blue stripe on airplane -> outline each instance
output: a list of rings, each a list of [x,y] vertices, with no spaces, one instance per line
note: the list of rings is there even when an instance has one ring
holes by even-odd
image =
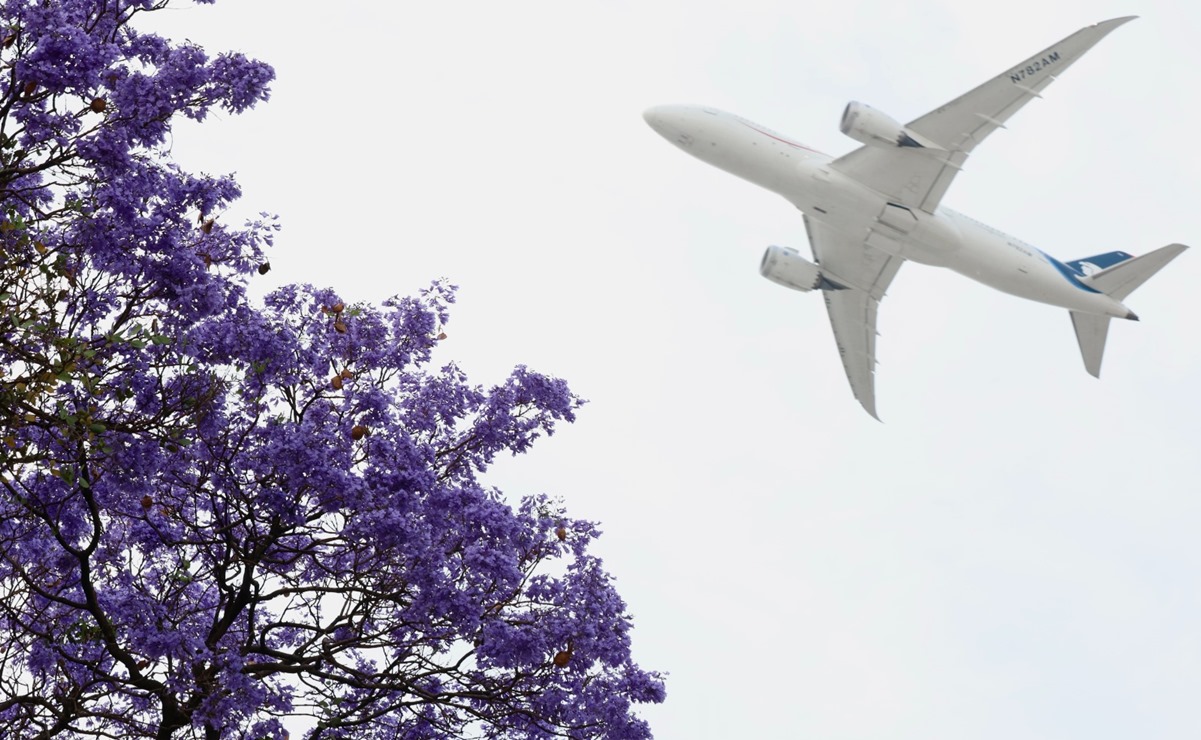
[[[1074,270],[1069,266],[1040,250],[1037,250],[1066,280],[1074,286],[1082,290],[1093,293],[1100,293],[1102,292],[1084,283],[1079,280],[1079,273]]]

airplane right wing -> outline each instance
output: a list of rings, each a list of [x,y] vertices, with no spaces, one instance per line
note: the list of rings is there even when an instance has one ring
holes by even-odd
[[[853,394],[868,413],[878,420],[874,392],[876,321],[878,304],[904,260],[869,245],[865,239],[856,239],[805,215],[804,221],[815,260],[820,266],[823,276],[837,287],[822,289],[835,339]]]
[[[1135,17],[1131,16],[1105,21],[1082,29],[955,99],[908,124],[907,128],[943,149],[930,149],[919,146],[890,147],[864,146],[834,161],[833,168],[884,194],[895,203],[933,213],[954,178],[974,148],[1044,89],[1062,72],[1113,30]]]

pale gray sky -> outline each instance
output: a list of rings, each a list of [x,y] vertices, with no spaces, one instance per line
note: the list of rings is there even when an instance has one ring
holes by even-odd
[[[164,27],[215,49],[238,49],[276,65],[275,99],[251,114],[179,129],[174,152],[187,166],[239,174],[246,212],[279,212],[284,226],[266,281],[330,283],[352,300],[414,292],[439,275],[462,286],[443,353],[487,385],[518,363],[563,376],[590,401],[576,425],[496,468],[491,482],[511,493],[561,494],[572,514],[603,522],[602,552],[635,616],[634,651],[641,665],[670,672],[667,704],[642,710],[660,738],[821,738],[825,740],[1193,739],[1201,733],[1201,639],[1198,342],[1200,252],[1188,252],[1127,300],[1142,322],[1114,322],[1100,382],[1085,374],[1066,311],[1004,296],[947,271],[907,264],[881,308],[877,394],[883,425],[866,415],[849,392],[819,296],[790,292],[757,276],[759,254],[771,242],[808,250],[800,215],[778,197],[685,156],[646,127],[640,112],[655,103],[705,103],[743,115],[834,155],[857,146],[836,129],[843,105],[856,98],[903,120],[913,119],[1082,26],[1120,15],[1144,16],[1114,32],[975,153],[944,203],[1066,259],[1119,249],[1139,254],[1176,240],[1201,246],[1201,150],[1197,143],[1201,5],[1179,2],[1009,0],[997,3],[755,0],[725,5],[681,0],[412,3],[223,0],[214,7],[165,12]]]

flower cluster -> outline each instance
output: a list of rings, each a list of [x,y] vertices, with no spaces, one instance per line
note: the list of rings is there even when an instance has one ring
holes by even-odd
[[[238,113],[267,98],[272,69],[237,53],[211,56],[200,48],[137,32],[138,15],[166,7],[168,0],[0,0],[0,263],[0,691],[0,735],[79,737],[287,737],[282,717],[306,714],[310,737],[650,737],[632,704],[663,701],[662,679],[632,662],[626,608],[589,544],[599,533],[544,496],[514,504],[483,483],[483,473],[498,454],[517,454],[573,416],[581,403],[564,382],[521,367],[492,389],[472,385],[455,365],[432,366],[455,290],[440,281],[418,296],[367,306],[310,286],[286,286],[258,305],[246,298],[245,284],[262,270],[277,226],[269,216],[237,228],[220,216],[240,193],[234,180],[182,172],[162,149],[175,119],[202,119],[213,106]]]

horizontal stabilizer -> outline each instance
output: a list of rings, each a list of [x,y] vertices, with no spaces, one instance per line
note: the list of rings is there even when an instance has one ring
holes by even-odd
[[[1087,372],[1095,377],[1100,377],[1100,371],[1110,320],[1109,316],[1090,314],[1074,311],[1070,311],[1071,317]]]
[[[1120,302],[1148,279],[1185,250],[1187,246],[1180,244],[1172,244],[1149,253],[1123,261],[1105,269],[1083,278],[1083,282]]]

